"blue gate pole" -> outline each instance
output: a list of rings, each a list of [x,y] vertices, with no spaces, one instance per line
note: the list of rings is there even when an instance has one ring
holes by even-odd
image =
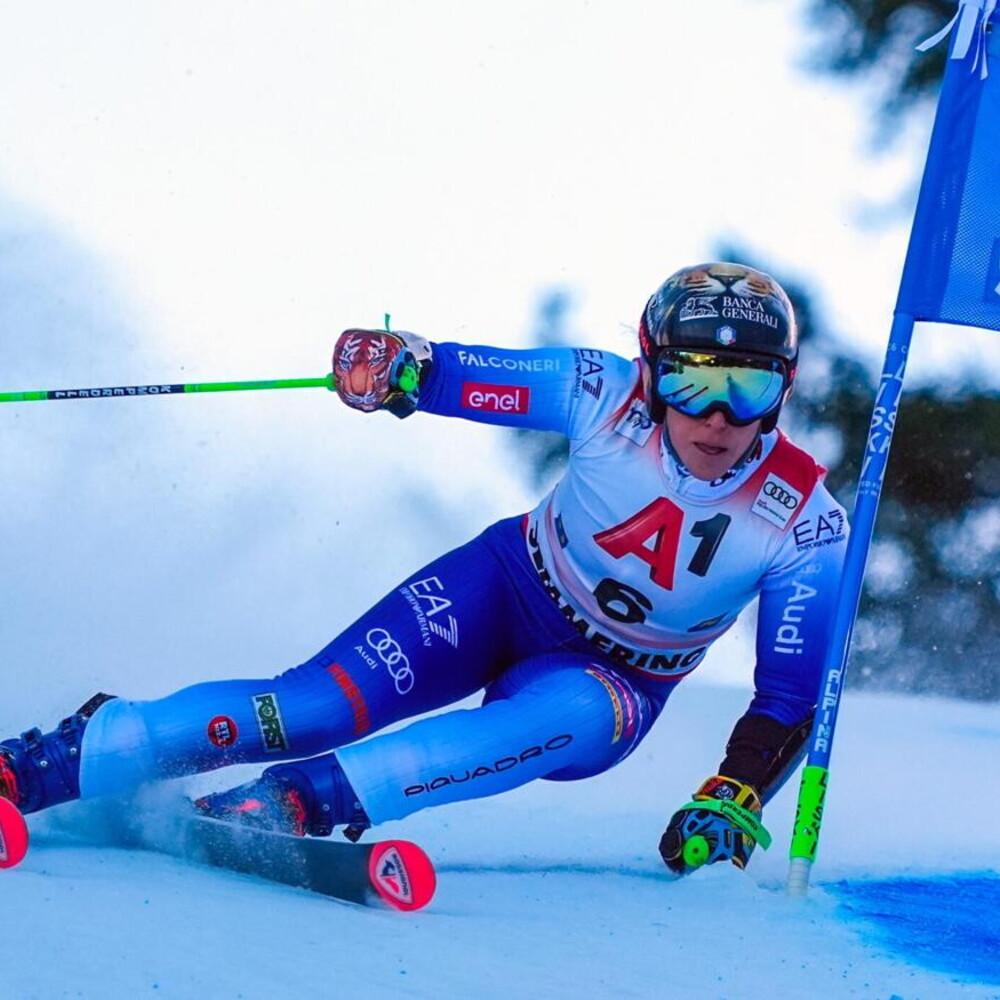
[[[948,25],[917,48],[924,51],[953,34],[901,280],[887,353],[870,426],[840,588],[838,606],[826,658],[801,786],[792,842],[788,889],[792,894],[806,894],[811,866],[815,859],[829,773],[830,756],[850,645],[915,321],[964,325],[1000,331],[1000,287],[995,276],[1000,254],[1000,76],[1000,19],[997,0],[957,0],[957,12]]]
[[[804,896],[808,890],[810,871],[817,853],[835,727],[851,641],[901,394],[914,323],[913,316],[896,312],[894,317],[878,391],[871,419],[840,586],[837,610],[827,651],[806,762],[801,781],[792,840],[787,888],[791,895]]]

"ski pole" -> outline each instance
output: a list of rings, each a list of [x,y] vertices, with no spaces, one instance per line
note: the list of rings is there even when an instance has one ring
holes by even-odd
[[[336,388],[333,373],[322,377],[311,378],[168,384],[151,384],[105,387],[92,387],[62,390],[35,390],[19,392],[0,392],[0,402],[17,402],[80,399],[115,398],[130,398],[146,396],[160,396],[215,392],[322,387],[332,391]]]

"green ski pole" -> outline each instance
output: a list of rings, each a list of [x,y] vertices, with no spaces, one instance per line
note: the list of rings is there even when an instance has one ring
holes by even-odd
[[[300,388],[317,388],[336,389],[333,373],[322,377],[310,378],[168,384],[151,384],[105,387],[94,387],[60,390],[35,390],[19,392],[0,392],[0,403],[11,402],[110,398],[130,398],[146,396],[162,396],[201,393]]]

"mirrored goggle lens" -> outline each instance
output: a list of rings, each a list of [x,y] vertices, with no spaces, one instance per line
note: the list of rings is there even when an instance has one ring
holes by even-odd
[[[720,409],[730,421],[737,424],[748,424],[769,414],[780,404],[785,386],[784,370],[781,361],[755,358],[735,358],[731,355],[669,350],[659,358],[655,374],[655,388],[661,400],[668,406],[688,416],[699,417]]]

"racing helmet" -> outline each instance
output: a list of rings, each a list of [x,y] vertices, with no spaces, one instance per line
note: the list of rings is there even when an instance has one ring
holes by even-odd
[[[649,413],[654,422],[663,423],[667,406],[696,418],[720,409],[733,424],[746,425],[760,419],[763,433],[773,430],[794,378],[798,356],[798,335],[793,309],[786,293],[771,276],[741,263],[713,262],[684,268],[669,277],[647,302],[640,322],[639,339]]]

